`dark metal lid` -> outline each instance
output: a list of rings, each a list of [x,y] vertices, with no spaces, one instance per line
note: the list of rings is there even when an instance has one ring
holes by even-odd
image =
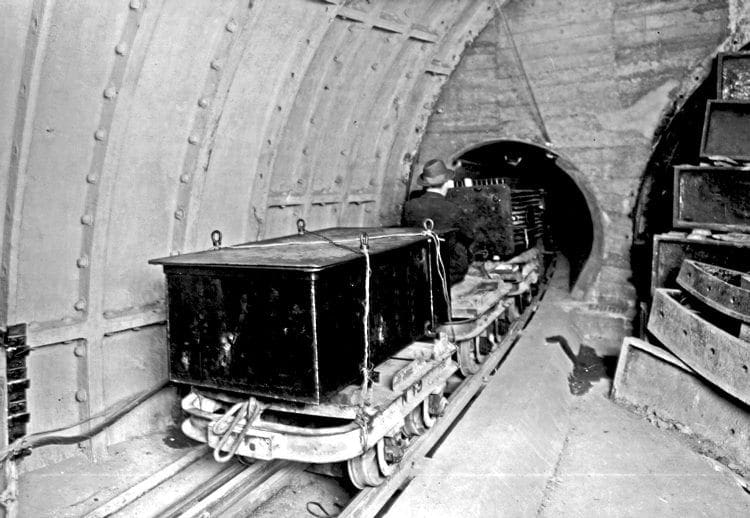
[[[369,238],[369,253],[375,255],[390,250],[407,246],[427,239],[422,230],[415,228],[348,228],[336,227],[303,234],[293,235],[198,252],[150,260],[149,264],[160,264],[166,267],[224,267],[262,269],[290,269],[308,271],[314,271],[362,257],[360,250],[360,235],[364,232]]]

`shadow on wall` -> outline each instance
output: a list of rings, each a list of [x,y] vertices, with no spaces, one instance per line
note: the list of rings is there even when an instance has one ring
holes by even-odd
[[[577,298],[583,297],[594,281],[600,265],[599,255],[591,252],[601,249],[601,235],[598,218],[592,217],[592,210],[585,194],[567,171],[571,166],[551,151],[537,145],[518,141],[503,140],[481,143],[454,155],[454,163],[461,162],[464,176],[472,178],[490,178],[501,177],[510,178],[520,186],[531,186],[545,189],[546,195],[547,218],[550,245],[567,257],[571,267],[570,288]]]

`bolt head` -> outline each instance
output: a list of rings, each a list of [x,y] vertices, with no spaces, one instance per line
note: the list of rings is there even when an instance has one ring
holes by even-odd
[[[74,309],[77,311],[85,311],[87,306],[87,302],[83,299],[79,299],[74,305]]]
[[[122,42],[118,44],[117,44],[115,48],[116,55],[117,54],[121,56],[125,55],[128,51],[128,46],[126,43]]]
[[[114,98],[117,94],[117,90],[115,86],[110,86],[104,90],[103,95],[106,99],[110,99]]]
[[[179,179],[181,183],[189,183],[190,179],[190,175],[188,174],[182,174]]]
[[[75,397],[76,401],[81,402],[86,402],[88,397],[87,392],[87,391],[82,389],[77,391],[76,390]]]
[[[81,223],[85,225],[92,225],[94,221],[93,215],[89,214],[84,214],[81,218]]]
[[[74,349],[74,355],[77,357],[85,357],[86,353],[86,347],[82,344],[78,344]]]
[[[212,69],[217,71],[221,69],[222,67],[222,63],[218,60],[212,60],[210,64],[210,66]]]
[[[237,23],[233,20],[231,20],[226,24],[225,28],[228,32],[232,33],[236,31],[238,27]]]
[[[209,99],[204,97],[204,98],[199,99],[198,103],[199,107],[204,108],[208,107],[209,105]]]
[[[89,256],[83,256],[79,257],[76,262],[77,267],[80,268],[88,268],[90,264],[90,261],[88,257]]]
[[[98,141],[104,141],[106,138],[107,134],[106,130],[102,129],[98,129],[94,134],[94,138]]]
[[[135,10],[137,10],[141,8],[142,6],[141,0],[131,0],[129,4],[130,9]]]
[[[175,219],[180,220],[181,220],[184,218],[185,214],[183,209],[179,209],[175,211],[174,215]]]
[[[199,141],[198,137],[194,135],[190,135],[188,138],[188,142],[193,145],[197,144]]]
[[[96,184],[98,180],[98,176],[95,174],[91,173],[86,176],[86,182],[90,184]]]

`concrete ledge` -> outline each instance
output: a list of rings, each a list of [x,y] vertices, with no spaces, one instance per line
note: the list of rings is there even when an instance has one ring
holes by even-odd
[[[659,427],[677,430],[689,436],[698,450],[725,463],[731,468],[744,476],[750,475],[750,450],[746,447],[750,439],[750,409],[741,402],[720,391],[696,375],[687,365],[665,350],[637,339],[628,337],[624,340],[612,390],[612,400],[645,417]]]

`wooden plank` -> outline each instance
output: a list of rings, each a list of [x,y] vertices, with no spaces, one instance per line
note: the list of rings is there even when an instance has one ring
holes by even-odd
[[[185,455],[172,463],[166,466],[94,510],[85,515],[85,518],[104,518],[120,510],[135,500],[195,462],[208,454],[208,449],[202,446],[189,452]]]
[[[732,335],[709,322],[677,300],[678,292],[657,288],[649,319],[648,330],[674,354],[704,378],[724,391],[746,403],[750,403],[750,344]]]
[[[307,465],[286,461],[273,461],[269,462],[258,462],[241,472],[227,483],[181,514],[179,518],[193,518],[207,516],[222,516],[224,511],[250,493],[258,495],[257,502],[261,503],[266,496],[270,485],[265,482],[272,482],[271,486],[278,488],[280,482],[287,479],[291,476],[304,470]]]
[[[682,265],[676,282],[692,295],[711,307],[724,314],[750,324],[750,290],[741,287],[741,281],[743,273],[691,260],[685,260]]]

